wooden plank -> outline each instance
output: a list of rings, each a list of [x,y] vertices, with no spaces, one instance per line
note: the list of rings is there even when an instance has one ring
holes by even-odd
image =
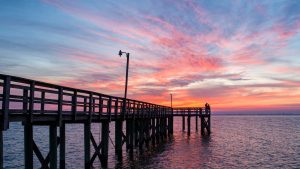
[[[42,167],[41,168],[45,169],[49,169],[48,162],[45,162],[45,160],[42,154],[39,149],[34,140],[33,141],[33,150],[41,164]]]
[[[101,157],[100,151],[102,147],[102,142],[98,143],[100,144],[98,146],[93,136],[92,131],[90,134],[91,138],[91,141],[95,151],[90,161],[91,167],[93,164],[93,163],[97,156],[98,156],[98,157],[101,162],[102,155]]]

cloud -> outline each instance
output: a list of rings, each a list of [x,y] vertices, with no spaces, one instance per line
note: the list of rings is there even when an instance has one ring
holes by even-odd
[[[124,91],[125,69],[126,59],[117,57],[117,51],[121,49],[130,53],[129,75],[129,97],[161,104],[169,105],[169,93],[174,93],[174,106],[198,106],[208,101],[218,109],[262,107],[284,107],[284,105],[295,105],[299,97],[298,79],[295,72],[299,72],[297,60],[288,53],[300,53],[297,47],[300,24],[299,5],[293,1],[273,3],[269,1],[255,2],[223,1],[224,2],[186,0],[182,1],[145,1],[141,4],[126,0],[122,3],[113,1],[94,2],[94,3],[75,1],[45,0],[36,5],[45,12],[38,17],[32,8],[14,6],[20,10],[24,16],[2,10],[0,17],[5,25],[0,32],[0,65],[2,72],[12,72],[16,75],[30,77],[73,87],[86,89],[113,95],[122,96]],[[19,31],[14,31],[11,27],[17,27]]]

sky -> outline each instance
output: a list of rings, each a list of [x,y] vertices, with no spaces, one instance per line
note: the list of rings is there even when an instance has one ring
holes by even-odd
[[[173,105],[177,107],[182,106],[203,106],[207,101],[216,112],[252,111],[295,112],[300,112],[300,4],[298,0],[253,0],[249,1],[227,0],[196,1],[192,0],[175,1],[171,0],[119,0],[113,1],[107,0],[88,0],[84,1],[72,0],[46,0],[40,1],[0,0],[0,73],[24,77],[71,87],[90,90],[116,96],[123,96],[125,80],[126,57],[118,57],[119,49],[130,53],[128,97],[134,99],[165,105],[170,105],[170,93],[173,93]]]

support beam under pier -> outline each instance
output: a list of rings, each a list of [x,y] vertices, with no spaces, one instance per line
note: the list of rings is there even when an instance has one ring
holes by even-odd
[[[3,151],[3,132],[4,131],[0,130],[0,169],[3,169],[4,167],[4,163],[3,165],[4,160]]]
[[[60,125],[60,169],[65,169],[65,148],[66,150],[65,141],[65,123],[62,123],[61,127]]]
[[[54,124],[50,124],[49,136],[50,150],[50,169],[57,169],[57,128],[56,123],[52,123]]]
[[[90,169],[90,146],[91,132],[90,134],[91,130],[91,123],[89,122],[85,122],[84,125],[84,143],[85,159],[85,169]]]
[[[25,169],[33,169],[33,128],[31,123],[29,122],[25,122],[24,127],[24,151]]]
[[[109,121],[107,120],[102,122],[102,136],[101,134],[102,138],[101,136],[102,141],[101,144],[102,142],[102,147],[101,152],[102,158],[101,163],[102,167],[106,168],[108,164],[108,155],[109,139]]]
[[[190,111],[189,109],[187,121],[188,125],[187,123],[188,127],[188,135],[190,135],[191,131],[191,126],[190,128],[191,124],[191,120]]]
[[[185,115],[183,115],[182,118],[182,131],[185,131]]]
[[[117,119],[115,122],[115,152],[117,155],[119,160],[120,159],[122,158],[122,153],[123,137],[123,121],[121,119]]]
[[[196,111],[195,122],[196,131],[198,131],[198,120],[199,114],[198,116],[198,111]]]

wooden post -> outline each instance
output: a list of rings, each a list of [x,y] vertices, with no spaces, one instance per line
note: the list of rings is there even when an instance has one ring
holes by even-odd
[[[83,110],[86,114],[87,108],[87,97],[84,97],[84,101],[83,106],[84,106]]]
[[[45,106],[45,91],[42,91],[41,94],[41,111],[42,113],[40,114],[44,114]]]
[[[168,134],[167,129],[167,118],[165,114],[164,116],[164,138],[167,138],[167,132]]]
[[[182,131],[185,131],[185,115],[183,113],[182,120]]]
[[[146,120],[146,127],[145,129],[146,133],[146,137],[145,142],[147,149],[149,146],[150,132],[150,120],[148,117]]]
[[[117,119],[115,122],[115,153],[116,153],[118,157],[122,157],[122,143],[123,139],[122,135],[123,125],[123,121],[121,119]]]
[[[130,135],[131,127],[129,123],[130,123],[130,121],[128,118],[126,121],[126,149],[129,150],[130,144]]]
[[[32,120],[34,108],[34,99],[35,95],[34,97],[35,89],[35,82],[31,82],[30,85],[30,92],[29,107],[29,114],[27,118],[29,119],[27,119],[31,124],[33,120],[33,118]]]
[[[60,125],[60,169],[65,169],[65,148],[66,150],[65,143],[65,123],[62,123],[61,127]]]
[[[8,76],[6,76],[4,80],[3,89],[2,107],[2,117],[0,126],[0,130],[7,130],[9,127],[9,103],[10,87],[10,82],[11,78]]]
[[[159,143],[160,143],[160,128],[161,122],[160,124],[160,119],[158,116],[156,119],[156,142]]]
[[[201,135],[204,135],[205,133],[204,128],[205,130],[205,118],[202,114],[201,116]]]
[[[141,121],[141,119],[138,119],[139,123],[139,130],[138,128],[139,139],[138,137],[139,142],[138,145],[139,143],[139,148],[142,149],[143,148],[144,140],[144,125],[145,127],[144,123],[147,123],[145,121]],[[144,118],[143,120],[145,120]]]
[[[188,135],[190,135],[190,122],[191,118],[190,115],[190,108],[188,111]]]
[[[61,126],[62,122],[62,109],[63,103],[62,105],[63,99],[63,88],[61,87],[59,87],[58,92],[58,126]]]
[[[174,135],[173,134],[173,108],[171,108],[171,114],[168,120],[171,122],[169,122],[170,128],[169,126],[170,132],[170,134]]]
[[[195,124],[196,130],[197,132],[198,130],[198,117],[199,117],[198,113],[198,109],[196,109],[195,123],[197,124]]]
[[[84,143],[85,159],[85,169],[90,169],[90,144],[91,134],[90,136],[91,129],[91,125],[90,121],[86,122],[84,124]]]
[[[57,169],[57,129],[56,124],[50,124],[49,136],[50,142],[49,140],[50,146],[50,169]]]
[[[76,117],[77,107],[77,92],[75,89],[72,97],[72,117],[73,121],[76,121]]]
[[[106,168],[108,163],[108,154],[109,138],[109,122],[110,121],[106,120],[102,122],[102,149],[101,148],[102,159],[101,163],[102,167]]]
[[[140,125],[139,120],[137,117],[135,120],[135,131],[134,129],[135,135],[134,134],[135,137],[135,147],[138,147],[140,140]]]
[[[208,126],[207,127],[208,134],[212,133],[211,132],[211,119],[210,121],[211,115],[209,114],[207,122]]]
[[[128,151],[133,152],[134,140],[134,120],[132,119],[127,119],[126,122],[126,146],[127,150],[130,150]]]
[[[24,127],[24,149],[25,165],[25,169],[33,169],[33,131],[32,124],[29,122],[25,122]]]
[[[151,132],[152,145],[155,145],[155,138],[156,132],[155,134],[156,130],[155,118],[152,118],[151,121],[152,125],[151,123],[151,127],[152,133]]]
[[[4,167],[4,163],[3,148],[3,132],[4,131],[0,130],[0,169],[3,169]]]

